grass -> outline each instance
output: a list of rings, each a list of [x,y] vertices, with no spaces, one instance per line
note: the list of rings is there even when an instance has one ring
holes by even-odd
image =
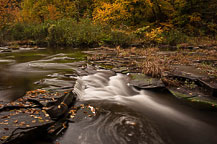
[[[200,61],[206,60],[207,61],[211,60],[216,60],[217,58],[217,49],[213,46],[213,50],[203,49],[197,49],[193,50],[185,49],[181,49],[165,55],[160,53],[160,49],[156,47],[143,49],[134,47],[125,49],[118,47],[115,48],[117,49],[113,49],[113,52],[116,53],[116,57],[122,58],[126,57],[130,57],[131,58],[131,62],[129,66],[130,67],[134,67],[136,64],[136,68],[137,68],[143,73],[150,76],[155,77],[162,78],[166,71],[171,71],[174,69],[173,65],[187,65],[192,66],[200,70],[204,71],[207,75],[217,77],[217,70],[215,66],[210,64],[205,64],[202,62],[197,62]],[[93,60],[102,60],[108,56],[104,55],[93,55],[93,57],[88,59],[95,61]],[[136,58],[141,57],[145,57],[141,60],[137,60],[132,58],[134,57]],[[167,82],[170,83],[174,83],[175,85],[175,82]]]

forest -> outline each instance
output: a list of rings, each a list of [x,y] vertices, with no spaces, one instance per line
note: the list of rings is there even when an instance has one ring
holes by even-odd
[[[217,8],[216,10],[217,4],[215,0],[0,0],[0,43],[3,44],[12,41],[28,41],[37,45],[56,46],[60,45],[63,46],[82,47],[86,46],[91,47],[104,45],[115,46],[129,46],[132,44],[137,44],[148,45],[152,44],[157,45],[165,44],[170,45],[175,45],[183,43],[187,43],[194,44],[202,39],[215,40],[217,31]]]

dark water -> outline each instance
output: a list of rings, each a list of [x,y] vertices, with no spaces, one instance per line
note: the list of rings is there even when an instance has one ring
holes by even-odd
[[[52,49],[30,50],[24,50],[26,49],[8,53],[0,53],[0,100],[5,101],[11,101],[16,99],[24,95],[26,91],[31,90],[38,88],[53,87],[63,87],[61,86],[69,87],[73,87],[72,78],[65,76],[68,74],[72,74],[76,66],[80,66],[82,64],[72,65],[71,63],[79,61],[83,61],[85,59],[85,55],[80,52],[82,51],[67,49]]]
[[[127,85],[128,82],[126,76],[120,74],[116,75],[107,71],[101,71],[96,74],[77,78],[78,79],[74,90],[79,96],[80,103],[90,104],[98,108],[96,117],[86,117],[78,122],[69,124],[69,128],[57,140],[50,142],[43,140],[36,141],[35,143],[54,143],[58,142],[64,144],[111,144],[115,143],[143,144],[217,144],[217,114],[214,112],[203,111],[192,108],[179,101],[167,92],[139,91]],[[22,96],[28,90],[39,88],[58,88],[62,86],[70,88],[74,86],[75,80],[74,74],[76,67],[86,64],[83,62],[85,55],[78,50],[64,49],[62,50],[48,49],[42,50],[20,51],[12,53],[0,53],[0,100],[5,101],[10,101]]]

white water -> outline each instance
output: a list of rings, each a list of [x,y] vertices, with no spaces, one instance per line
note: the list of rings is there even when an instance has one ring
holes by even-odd
[[[163,93],[160,99],[155,96],[157,94],[151,93],[153,92],[143,90],[139,91],[132,87],[128,85],[128,80],[127,76],[120,74],[115,75],[108,71],[100,71],[93,75],[78,77],[74,90],[74,91],[78,96],[79,101],[98,101],[98,103],[103,102],[111,103],[125,106],[137,112],[146,117],[158,125],[162,131],[168,135],[168,140],[172,143],[176,142],[177,143],[206,143],[212,144],[217,143],[217,139],[215,135],[216,131],[215,127],[204,121],[197,117],[193,116],[184,108],[178,108],[172,104],[163,99]],[[145,129],[145,127],[142,128]]]
[[[106,78],[107,73],[105,72],[107,71],[101,71],[101,72],[91,75],[78,78],[78,80],[76,84],[74,92],[77,94],[79,99],[83,101],[87,101],[92,100],[96,101],[99,100],[104,100],[114,102],[121,104],[130,105],[134,104],[138,106],[139,105],[152,110],[153,112],[158,113],[162,115],[171,119],[177,120],[180,123],[187,123],[191,122],[194,125],[200,125],[201,123],[197,120],[190,117],[181,112],[176,110],[171,107],[161,104],[153,100],[148,91],[144,91],[144,90],[139,91],[132,87],[128,85],[128,80],[127,76],[120,74],[115,75],[108,78]]]

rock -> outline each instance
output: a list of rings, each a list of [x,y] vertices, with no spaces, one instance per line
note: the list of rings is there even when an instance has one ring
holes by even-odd
[[[212,65],[213,67],[217,66],[217,60],[204,60],[206,59],[202,60],[192,61],[195,63],[203,63]]]
[[[205,73],[191,66],[174,66],[175,70],[170,72],[166,77],[173,80],[174,81],[179,84],[175,86],[171,85],[167,86],[167,89],[176,97],[184,101],[193,106],[195,106],[201,109],[210,109],[217,108],[217,97],[216,99],[217,93],[217,83],[216,78],[212,78],[210,77]]]
[[[0,130],[1,128],[0,135],[0,143],[6,143],[14,141],[17,139],[18,139],[29,134],[29,132],[33,131],[42,127],[47,127],[55,122],[51,120],[48,114],[44,110],[37,108],[17,108],[9,111],[4,111],[0,113]]]
[[[49,92],[44,90],[40,90],[29,91],[24,97],[17,100],[13,102],[8,103],[4,102],[0,102],[0,143],[19,143],[21,138],[32,136],[37,136],[36,131],[42,133],[47,134],[50,127],[54,125],[63,125],[66,120],[66,116],[69,116],[68,112],[75,101],[75,95],[71,92],[60,93],[56,92]]]
[[[146,74],[134,73],[130,73],[129,76],[129,80],[130,78],[129,84],[134,86],[140,89],[160,89],[165,88],[165,86],[161,80],[157,78],[153,78],[145,75]]]
[[[193,97],[188,99],[190,102],[191,103],[195,105],[199,108],[202,109],[206,109],[217,110],[217,99],[215,98],[206,97],[196,96],[198,97]]]
[[[77,72],[75,73],[79,76],[85,76],[91,74],[95,74],[97,71],[96,67],[89,65],[88,65],[84,67],[72,68]]]
[[[1,50],[0,52],[5,53],[9,53],[13,51],[9,49],[4,49],[6,50]]]
[[[211,97],[207,96],[202,93],[197,91],[198,92],[193,92],[188,90],[185,88],[168,88],[169,90],[173,95],[179,99],[183,100],[183,101],[188,103],[190,105],[194,107],[196,107],[200,109],[207,110],[217,110],[217,98],[213,97]]]
[[[197,50],[201,48],[198,47],[193,47],[193,50]]]
[[[47,109],[48,114],[49,114],[52,119],[57,119],[61,116],[67,113],[71,105],[74,103],[76,98],[74,93],[70,92],[69,92],[56,102],[55,101],[55,105],[52,106]]]
[[[43,79],[37,82],[35,82],[35,84],[42,85],[52,86],[59,87],[73,87],[74,85],[74,81],[70,81],[60,80],[56,78],[51,78],[53,79]]]
[[[117,73],[128,73],[129,72],[127,67],[120,67],[118,68],[112,68],[113,71]]]
[[[93,107],[89,105],[80,104],[70,108],[69,112],[61,119],[48,128],[48,133],[51,134],[52,137],[57,136],[59,134],[68,127],[68,122],[72,123],[79,122],[83,120],[90,119],[95,116],[96,116],[96,109]]]
[[[186,48],[192,50],[194,47],[193,46],[189,46]]]
[[[175,80],[181,81],[183,82],[187,82],[187,84],[185,85],[193,84],[193,83],[198,86],[204,89],[204,95],[208,95],[217,97],[217,82],[215,78],[214,79],[209,77],[208,75],[197,69],[191,66],[174,66],[175,70],[170,72],[167,77],[169,77]]]

